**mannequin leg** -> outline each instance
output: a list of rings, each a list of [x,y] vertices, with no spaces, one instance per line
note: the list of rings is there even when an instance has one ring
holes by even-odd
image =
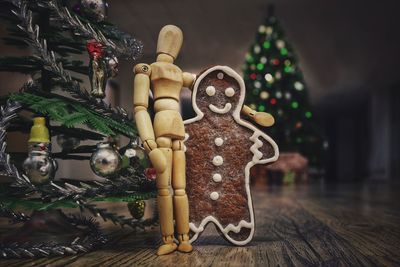
[[[188,198],[185,190],[186,186],[186,163],[185,154],[183,150],[183,141],[179,140],[174,140],[172,145],[173,153],[172,183],[172,185],[174,192],[174,206],[176,226],[178,235],[178,239],[180,243],[177,249],[182,252],[190,252],[193,250],[192,246],[189,242],[189,211]]]
[[[172,151],[171,147],[172,143],[170,138],[160,137],[156,141],[159,148],[165,156],[167,161],[167,167],[165,171],[161,173],[157,173],[156,183],[158,191],[158,195],[157,199],[160,224],[161,231],[164,244],[160,246],[157,252],[157,255],[163,255],[168,254],[176,250],[177,246],[173,241],[174,239],[173,209],[172,197],[170,191],[171,176],[172,166]]]

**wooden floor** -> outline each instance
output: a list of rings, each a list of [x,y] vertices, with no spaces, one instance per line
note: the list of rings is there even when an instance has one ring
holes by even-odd
[[[107,228],[111,235],[111,242],[101,250],[82,255],[32,260],[0,260],[0,265],[9,267],[36,266],[199,266],[400,266],[400,188],[386,185],[358,185],[336,186],[319,184],[311,186],[292,186],[253,190],[253,194],[257,226],[254,240],[247,247],[234,247],[229,245],[212,230],[202,235],[191,254],[174,253],[170,255],[158,257],[154,254],[159,240],[159,235],[156,229],[143,233],[134,234],[129,229]]]

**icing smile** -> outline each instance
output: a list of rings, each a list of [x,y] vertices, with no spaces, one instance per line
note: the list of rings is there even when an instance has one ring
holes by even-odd
[[[225,113],[229,112],[232,107],[231,103],[226,103],[224,107],[225,108],[219,109],[221,108],[218,108],[212,104],[209,105],[209,109],[215,113],[221,114],[225,114]]]

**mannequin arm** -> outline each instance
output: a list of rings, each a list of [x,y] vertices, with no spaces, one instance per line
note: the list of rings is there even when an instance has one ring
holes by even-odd
[[[241,111],[241,115],[242,113],[245,117],[246,116],[258,124],[262,126],[267,127],[272,126],[274,123],[275,122],[273,117],[271,114],[263,112],[258,112],[252,109],[246,105],[244,105]]]
[[[142,141],[152,163],[157,172],[163,172],[166,167],[166,160],[164,155],[161,150],[157,149],[157,144],[155,138],[152,122],[149,114],[147,110],[148,106],[148,101],[150,86],[150,80],[149,76],[151,72],[150,66],[146,64],[137,64],[134,69],[135,74],[134,83],[134,108],[135,120],[140,137]]]
[[[192,87],[195,81],[196,77],[196,75],[191,73],[185,72],[184,71],[182,75],[183,77],[183,86],[188,88],[191,89],[192,89]]]

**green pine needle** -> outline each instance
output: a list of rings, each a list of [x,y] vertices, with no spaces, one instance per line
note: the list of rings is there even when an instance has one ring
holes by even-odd
[[[93,110],[76,101],[59,96],[55,94],[50,94],[45,96],[41,96],[30,93],[23,92],[21,93],[17,93],[10,96],[12,100],[20,102],[24,106],[40,114],[46,115],[50,117],[50,119],[56,121],[69,128],[72,128],[83,124],[105,135],[114,136],[118,133],[120,133],[131,138],[137,135],[134,125],[127,123],[117,121],[105,115],[100,114]]]

